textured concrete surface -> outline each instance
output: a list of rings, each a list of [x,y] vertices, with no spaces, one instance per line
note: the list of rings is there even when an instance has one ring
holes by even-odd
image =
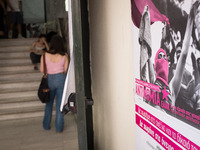
[[[51,126],[51,130],[47,131],[43,129],[42,124],[43,117],[39,117],[27,119],[23,119],[3,121],[0,122],[0,150],[78,150],[78,145],[77,124],[76,119],[74,115],[69,113],[70,114],[65,115],[65,124],[64,131],[61,133],[56,133],[55,124],[55,117],[52,118]]]

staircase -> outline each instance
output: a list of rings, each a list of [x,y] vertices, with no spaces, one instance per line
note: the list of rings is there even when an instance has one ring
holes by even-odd
[[[44,107],[45,105],[40,102],[37,96],[37,90],[39,86],[41,80],[42,74],[38,71],[33,70],[33,66],[30,59],[29,55],[29,51],[30,47],[35,39],[32,38],[28,39],[0,39],[0,121],[5,120],[18,119],[34,117],[43,116],[44,114]]]

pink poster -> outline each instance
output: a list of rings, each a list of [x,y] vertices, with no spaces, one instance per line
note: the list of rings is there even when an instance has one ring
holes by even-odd
[[[134,70],[134,76],[135,80],[134,85],[136,109],[136,123],[137,127],[136,133],[138,138],[136,138],[136,149],[140,150],[143,149],[156,149],[177,150],[181,149],[194,150],[200,150],[200,73],[200,0],[195,0],[131,0],[133,32]]]

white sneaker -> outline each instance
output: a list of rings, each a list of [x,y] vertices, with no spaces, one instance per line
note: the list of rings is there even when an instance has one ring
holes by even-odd
[[[25,38],[20,34],[18,34],[18,38],[20,39]]]
[[[11,39],[12,37],[12,33],[11,29],[8,33],[8,38]]]

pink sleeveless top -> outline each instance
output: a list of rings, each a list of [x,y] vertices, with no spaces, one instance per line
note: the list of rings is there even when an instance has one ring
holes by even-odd
[[[50,59],[45,55],[46,62],[47,74],[55,74],[59,73],[64,72],[65,57],[64,55],[60,61],[55,63],[55,62],[50,61]]]

